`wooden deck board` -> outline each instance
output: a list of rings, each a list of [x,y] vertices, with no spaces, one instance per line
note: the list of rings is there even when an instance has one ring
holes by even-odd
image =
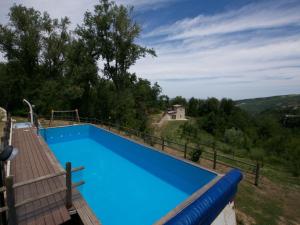
[[[101,225],[101,224],[94,214],[90,209],[88,206],[88,205],[77,190],[74,190],[73,193],[73,204],[77,211],[77,212],[81,218],[82,222],[86,225]]]
[[[84,199],[79,192],[75,189],[74,191],[73,189],[73,199],[72,197],[73,205],[74,207],[81,219],[83,224],[86,225],[101,225],[101,222],[97,218],[92,210]],[[44,141],[44,140],[40,138],[40,142],[44,147],[46,154],[50,160],[52,164],[52,168],[57,172],[61,171],[63,169],[60,165],[56,158],[51,151],[48,146]]]
[[[43,176],[54,172],[55,170],[50,160],[43,149],[44,148],[39,141],[39,139],[35,133],[34,129],[13,129],[13,135],[12,144],[19,149],[19,152],[15,159],[11,161],[11,173],[14,177],[14,182],[16,183]],[[70,218],[69,213],[64,204],[63,192],[54,196],[48,197],[25,205],[17,208],[18,223],[23,225],[53,225],[60,224],[69,220]],[[17,203],[28,199],[29,198],[54,191],[58,188],[64,185],[60,180],[64,178],[57,177],[20,187],[15,190]]]
[[[63,169],[48,146],[42,138],[37,135],[35,129],[31,128],[27,128],[23,129],[13,129],[13,135],[12,144],[19,149],[19,153],[11,162],[11,172],[10,174],[14,176],[14,183],[17,183],[40,177],[62,171]],[[17,208],[18,224],[21,225],[55,225],[63,223],[70,220],[70,215],[65,206],[65,192],[61,192],[50,197],[44,198]],[[27,199],[33,197],[51,192],[65,186],[65,177],[63,176],[53,178],[37,182],[32,184],[19,187],[15,189],[16,202],[18,203]],[[100,221],[97,218],[79,192],[75,189],[73,192],[73,209],[75,209],[80,217],[84,225],[101,225]]]

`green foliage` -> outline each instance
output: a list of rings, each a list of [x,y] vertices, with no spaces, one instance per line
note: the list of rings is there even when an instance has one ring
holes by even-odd
[[[241,147],[244,143],[245,139],[244,134],[241,130],[234,128],[230,128],[232,129],[226,129],[224,133],[224,140],[225,142],[234,146]]]
[[[160,109],[165,110],[170,107],[171,103],[170,105],[170,100],[168,96],[166,95],[163,95],[159,96],[158,102],[159,106]]]
[[[170,103],[171,105],[180,104],[178,105],[186,106],[187,104],[187,102],[185,98],[181,96],[176,96],[175,98],[171,99]]]
[[[287,152],[287,156],[288,162],[287,162],[289,170],[291,171],[294,176],[300,176],[300,142],[299,138],[294,138],[288,143]]]
[[[8,25],[0,25],[0,50],[8,61],[0,64],[0,105],[15,113],[23,111],[22,99],[27,98],[35,105],[39,114],[49,115],[51,109],[65,109],[78,108],[82,116],[91,116],[143,130],[147,129],[148,114],[158,110],[160,106],[158,99],[161,90],[158,84],[153,85],[147,80],[137,78],[136,74],[129,72],[130,67],[135,64],[137,60],[149,54],[156,55],[153,50],[136,44],[136,40],[141,32],[140,26],[132,18],[132,9],[107,0],[102,0],[94,8],[94,12],[85,12],[84,22],[76,28],[75,32],[70,30],[68,26],[70,22],[68,18],[53,19],[46,13],[42,13],[32,8],[27,8],[21,5],[15,5],[10,9]]]
[[[79,26],[76,31],[80,38],[86,45],[87,48],[96,61],[100,59],[104,62],[103,74],[108,78],[112,80],[115,86],[117,91],[122,91],[132,83],[132,79],[135,79],[135,76],[127,71],[139,58],[144,57],[148,54],[155,55],[154,49],[149,49],[135,44],[135,41],[139,36],[141,29],[139,25],[131,18],[132,12],[132,8],[127,8],[122,5],[119,6],[114,3],[107,0],[100,0],[100,4],[95,6],[94,13],[88,12],[85,13],[84,21],[83,25]]]
[[[252,114],[259,114],[267,110],[272,110],[283,109],[292,106],[298,106],[300,103],[300,97],[299,93],[294,95],[274,96],[273,97],[259,98],[240,100],[236,101],[237,106],[246,111]]]
[[[198,162],[202,154],[202,151],[200,147],[193,149],[189,152],[190,159],[194,162]]]
[[[180,134],[181,138],[186,140],[187,141],[193,140],[193,139],[195,140],[197,138],[198,134],[198,129],[194,126],[193,125],[193,124],[189,122],[185,122],[184,124],[180,125]]]
[[[300,152],[299,148],[300,132],[299,127],[295,120],[288,123],[283,119],[286,114],[299,114],[299,110],[296,107],[264,111],[259,114],[251,115],[237,107],[231,99],[225,99],[219,100],[215,98],[209,98],[205,100],[191,98],[187,104],[187,115],[196,117],[197,123],[186,123],[179,127],[180,139],[191,141],[195,144],[200,140],[204,144],[212,145],[207,142],[208,137],[202,138],[204,132],[212,136],[217,145],[217,148],[225,153],[237,155],[241,157],[247,157],[259,162],[263,165],[266,163],[278,166],[283,166],[291,172],[295,176],[299,176],[300,172],[300,167],[299,163]]]
[[[252,148],[250,152],[250,159],[252,159],[254,161],[259,162],[262,167],[264,167],[265,159],[265,154],[263,149],[261,148]]]

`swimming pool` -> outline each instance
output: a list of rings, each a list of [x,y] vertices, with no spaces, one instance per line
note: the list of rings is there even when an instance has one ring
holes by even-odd
[[[95,213],[99,220],[105,225],[117,225],[121,224],[130,225],[144,225],[153,224],[190,197],[194,193],[203,187],[221,180],[219,175],[212,172],[174,158],[168,155],[139,144],[104,130],[91,125],[77,125],[57,128],[42,129],[40,132],[63,167],[68,160],[72,163],[72,167],[84,166],[85,170],[78,176],[86,182],[79,190]],[[235,194],[236,190],[231,190]]]

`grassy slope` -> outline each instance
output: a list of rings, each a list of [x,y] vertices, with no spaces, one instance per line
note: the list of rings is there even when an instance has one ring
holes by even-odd
[[[300,106],[300,95],[286,95],[282,96],[277,96],[262,98],[249,99],[241,100],[236,101],[237,105],[241,108],[251,113],[258,113],[263,111],[267,109],[279,108],[291,106]]]
[[[265,225],[288,224],[300,224],[300,201],[293,200],[296,198],[300,199],[300,178],[294,178],[288,173],[282,171],[278,168],[272,168],[266,165],[262,170],[263,177],[261,179],[259,187],[256,187],[247,180],[243,181],[239,187],[239,190],[236,199],[236,206],[238,210],[238,218],[239,224],[260,224]],[[162,125],[161,129],[156,131],[156,134],[176,140],[180,140],[180,138],[178,130],[183,121],[171,121]],[[208,135],[202,134],[201,139],[208,139],[213,138]]]

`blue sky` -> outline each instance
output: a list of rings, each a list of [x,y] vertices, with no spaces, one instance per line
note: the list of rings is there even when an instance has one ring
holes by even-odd
[[[242,0],[129,0],[119,0],[115,2],[135,6],[134,17],[142,26],[143,31],[138,43],[155,49],[159,57],[148,57],[138,61],[131,70],[135,72],[142,77],[158,83],[162,86],[164,93],[172,96],[181,95],[188,98],[193,96],[203,98],[212,96],[220,98],[227,97],[238,99],[296,93],[300,93],[300,0],[262,0],[256,1]],[[69,16],[74,26],[82,21],[82,15],[85,10],[91,10],[96,0],[81,1],[63,0],[19,0],[15,3],[21,3],[27,6],[32,6],[41,11],[48,11],[54,17]],[[4,24],[7,20],[6,14],[13,1],[9,0],[0,0],[0,22]]]

